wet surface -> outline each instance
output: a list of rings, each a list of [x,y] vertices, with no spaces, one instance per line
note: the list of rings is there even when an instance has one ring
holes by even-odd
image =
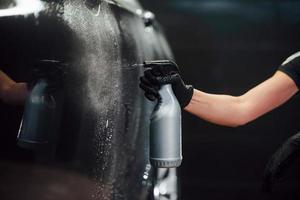
[[[10,142],[2,145],[1,150],[4,154],[1,173],[7,174],[6,178],[0,180],[0,185],[9,185],[5,192],[9,194],[16,183],[20,194],[26,193],[25,189],[35,194],[31,199],[39,199],[43,195],[43,191],[54,190],[53,196],[49,195],[49,199],[54,198],[57,193],[62,193],[57,199],[66,197],[70,190],[80,191],[78,188],[83,187],[83,193],[79,197],[75,191],[73,199],[102,199],[106,200],[115,199],[145,199],[151,194],[152,171],[149,167],[148,153],[149,119],[154,105],[146,102],[138,86],[139,77],[143,71],[140,67],[128,70],[128,66],[151,59],[166,59],[172,56],[167,44],[158,27],[145,28],[143,18],[115,4],[108,3],[104,1],[91,1],[87,3],[81,0],[67,1],[42,1],[45,9],[37,14],[33,14],[0,18],[0,35],[4,40],[0,52],[3,57],[0,64],[6,72],[19,81],[30,81],[32,66],[41,59],[56,60],[66,63],[64,85],[64,98],[61,124],[59,136],[55,149],[31,150],[16,147],[15,140],[10,134],[14,134],[22,114],[22,108],[16,112],[12,112],[10,107],[1,104],[1,113],[11,112],[15,124],[1,124],[1,134],[9,135]],[[18,185],[15,181],[17,176],[21,177],[22,171],[14,175],[14,171],[18,171],[23,165],[15,164],[21,160],[29,164],[24,167],[24,171],[32,171],[33,174],[19,179]],[[53,183],[49,177],[60,177],[58,183]],[[4,159],[13,161],[12,167],[8,167]],[[36,176],[46,181],[39,184],[40,180]],[[27,184],[26,188],[22,188],[20,184]],[[68,175],[70,169],[74,174]],[[18,199],[19,195],[10,199]]]

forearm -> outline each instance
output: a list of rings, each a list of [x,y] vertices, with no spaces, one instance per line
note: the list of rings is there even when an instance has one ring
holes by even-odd
[[[194,93],[191,101],[188,106],[185,107],[185,110],[203,119],[216,124],[227,126],[232,126],[232,127],[240,125],[244,122],[241,121],[242,109],[239,107],[242,105],[240,96],[238,97],[227,95],[210,94],[194,89]]]
[[[236,97],[227,95],[222,95],[210,94],[195,90],[191,101],[185,110],[197,116],[210,122],[222,125],[235,127],[236,126],[243,125],[272,110],[285,102],[299,90],[292,79],[282,72],[276,72],[274,76],[265,81],[247,92],[244,95]]]

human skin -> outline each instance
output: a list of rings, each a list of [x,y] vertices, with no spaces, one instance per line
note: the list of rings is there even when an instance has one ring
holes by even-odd
[[[273,76],[240,96],[235,96],[206,93],[195,89],[191,100],[189,104],[183,109],[203,119],[216,124],[225,126],[234,127],[244,125],[254,120],[264,114],[274,109],[284,103],[298,92],[298,88],[294,81],[287,75],[281,71],[277,71]]]
[[[28,94],[27,84],[25,83],[18,83],[13,80],[7,75],[2,71],[0,69],[0,100],[7,104],[14,105],[23,105]]]

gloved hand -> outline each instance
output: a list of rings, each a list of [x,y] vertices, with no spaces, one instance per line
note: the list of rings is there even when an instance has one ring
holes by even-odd
[[[38,60],[34,65],[31,72],[28,83],[29,89],[31,90],[40,79],[47,79],[49,82],[49,89],[58,88],[62,86],[63,79],[65,78],[65,71],[68,65],[67,64],[60,61],[52,60]]]
[[[263,182],[263,188],[262,188],[264,192],[271,192],[273,187],[274,183],[283,176],[284,171],[299,157],[300,149],[300,133],[297,133],[297,134],[289,138],[273,155],[269,161],[267,165],[264,173]]]
[[[171,84],[174,93],[181,107],[182,108],[186,107],[189,103],[192,98],[193,94],[193,87],[190,85],[186,85],[180,76],[178,66],[174,62],[167,60],[160,60],[156,61],[148,61],[144,62],[144,66],[146,69],[143,76],[140,79],[140,87],[145,91],[145,95],[151,102],[157,99],[160,100],[160,96],[158,92],[160,90],[161,86],[167,84]]]

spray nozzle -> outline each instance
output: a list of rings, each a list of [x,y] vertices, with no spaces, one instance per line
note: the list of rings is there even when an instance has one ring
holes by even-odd
[[[35,85],[39,80],[44,79],[48,81],[49,87],[53,89],[62,87],[62,83],[65,76],[64,68],[66,67],[66,64],[56,60],[39,60],[33,67],[33,68],[31,76],[31,81],[30,85]]]
[[[145,68],[149,68],[153,69],[154,73],[159,73],[161,75],[170,75],[178,72],[179,70],[177,64],[172,61],[168,60],[156,60],[152,61],[145,61],[143,64],[143,65]]]
[[[126,68],[127,69],[146,68],[144,69],[150,68],[154,70],[154,73],[158,73],[158,75],[171,75],[175,73],[179,72],[179,69],[176,63],[170,60],[153,60],[151,61],[146,61],[141,64],[134,64]]]

